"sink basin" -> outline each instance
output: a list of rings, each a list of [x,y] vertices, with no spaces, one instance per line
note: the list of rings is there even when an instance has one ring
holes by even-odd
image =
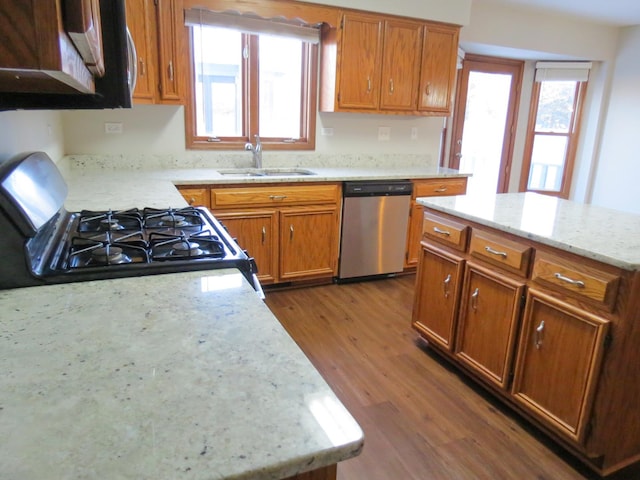
[[[315,175],[315,173],[309,170],[297,168],[263,168],[259,169],[253,168],[245,168],[243,169],[231,169],[217,170],[221,175],[231,177],[254,177],[277,176],[296,176]]]

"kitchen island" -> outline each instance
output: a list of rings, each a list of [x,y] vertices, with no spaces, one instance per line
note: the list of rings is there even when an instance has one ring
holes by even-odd
[[[363,444],[362,431],[319,374],[238,271],[228,269],[23,288],[0,291],[0,366],[0,435],[3,440],[0,455],[0,477],[28,480],[50,479],[268,479],[287,478],[303,472],[325,469],[359,453]]]
[[[415,330],[435,349],[571,451],[588,466],[604,476],[640,460],[640,372],[637,367],[640,362],[640,246],[640,216],[531,193],[489,195],[479,198],[464,196],[416,199],[424,207],[421,248],[412,324]]]

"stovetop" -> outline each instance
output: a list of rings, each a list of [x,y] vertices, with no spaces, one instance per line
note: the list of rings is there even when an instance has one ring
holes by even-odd
[[[204,208],[187,207],[176,209],[134,209],[123,211],[80,211],[58,219],[57,239],[47,240],[51,254],[41,256],[48,259],[37,270],[42,278],[53,282],[87,280],[142,275],[147,274],[232,267],[240,269],[251,283],[255,283],[253,275],[256,271],[255,262],[241,250],[222,225]]]

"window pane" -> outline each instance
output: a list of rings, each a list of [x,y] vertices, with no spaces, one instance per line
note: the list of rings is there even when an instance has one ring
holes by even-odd
[[[556,191],[560,191],[565,160],[566,151],[568,140],[568,136],[555,136],[540,134],[536,134],[534,140],[530,171],[529,176],[528,189],[533,190]]]
[[[568,133],[570,128],[577,82],[573,81],[549,81],[547,82],[542,82],[535,129],[538,132],[547,132]]]
[[[259,92],[259,134],[264,137],[291,138],[300,138],[301,127],[302,49],[303,42],[294,39],[264,35],[260,35],[259,40],[260,49]]]
[[[193,27],[193,42],[195,73],[196,123],[196,135],[209,137],[242,136],[242,115],[243,109],[242,86],[242,37],[240,32],[213,27],[205,26],[201,27]]]

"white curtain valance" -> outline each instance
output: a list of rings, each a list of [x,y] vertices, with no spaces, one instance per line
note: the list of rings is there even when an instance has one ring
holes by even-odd
[[[209,10],[193,8],[185,10],[185,26],[198,26],[205,25],[231,29],[252,34],[265,34],[283,36],[294,38],[310,43],[315,44],[319,43],[320,39],[320,28],[317,26],[312,26],[281,18],[266,19],[256,16],[245,14],[221,12],[214,12]]]
[[[592,62],[536,62],[535,82],[550,81],[576,81],[583,82],[588,80],[590,70],[592,66]]]

